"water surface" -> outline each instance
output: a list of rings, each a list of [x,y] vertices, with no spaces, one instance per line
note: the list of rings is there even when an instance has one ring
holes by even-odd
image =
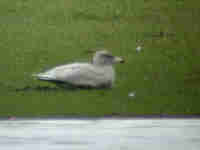
[[[4,150],[44,150],[108,150],[161,150],[159,149],[166,150],[198,150],[200,146],[200,119],[19,119],[15,120],[0,120],[0,148]]]

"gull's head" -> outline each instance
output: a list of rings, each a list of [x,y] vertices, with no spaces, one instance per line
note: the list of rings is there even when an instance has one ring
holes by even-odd
[[[124,60],[120,57],[114,56],[106,50],[99,50],[101,51],[96,51],[96,52],[93,57],[93,64],[100,65],[111,65],[117,63],[124,63]]]

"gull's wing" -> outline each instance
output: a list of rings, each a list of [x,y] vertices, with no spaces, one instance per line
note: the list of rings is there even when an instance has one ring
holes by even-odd
[[[80,85],[97,86],[101,84],[106,84],[111,77],[110,75],[107,75],[106,71],[100,67],[95,67],[91,64],[85,63],[73,63],[75,64],[71,64],[59,66],[49,70],[43,73],[41,73],[37,75],[38,79],[42,80],[53,81],[57,81],[66,82],[75,85]]]

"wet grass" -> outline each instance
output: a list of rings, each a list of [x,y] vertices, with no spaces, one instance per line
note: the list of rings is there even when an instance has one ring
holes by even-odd
[[[200,2],[191,2],[184,0],[170,0],[165,2],[160,0],[126,0],[122,1],[118,0],[95,0],[91,1],[87,0],[61,0],[57,1],[49,0],[36,1],[32,0],[16,0],[14,1],[0,0],[0,47],[1,51],[0,60],[1,75],[0,82],[0,116],[20,116],[79,115],[83,116],[128,115],[142,115],[151,114],[172,115],[183,114],[188,115],[193,114],[200,114],[200,74],[199,70],[200,66],[200,53],[199,49],[200,29]],[[31,75],[42,70],[57,65],[77,61],[84,61],[91,57],[85,52],[90,49],[98,49],[101,48],[108,48],[113,54],[122,56],[126,59],[126,64],[116,66],[117,76],[117,81],[113,89],[92,90],[86,89],[65,89],[56,87],[54,84],[46,83],[34,80]],[[137,46],[143,46],[140,52],[135,51]],[[128,96],[130,92],[134,92],[136,96],[132,97]]]

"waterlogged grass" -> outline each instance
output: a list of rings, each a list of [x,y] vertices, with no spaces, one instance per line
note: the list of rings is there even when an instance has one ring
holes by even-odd
[[[38,1],[32,0],[16,0],[14,1],[2,0],[0,2],[0,67],[1,71],[0,80],[0,116],[54,116],[77,115],[83,116],[128,115],[165,114],[200,114],[200,56],[199,46],[200,32],[200,2],[191,2],[184,0],[169,0],[167,1],[155,0],[150,1],[146,0],[91,0],[42,0]],[[68,89],[61,89],[52,84],[34,80],[31,75],[56,65],[77,61],[87,61],[92,56],[85,52],[91,49],[98,49],[101,48],[108,48],[113,54],[125,57],[126,64],[116,66],[117,78],[115,86],[111,89],[96,90]],[[135,51],[137,46],[141,46],[142,50],[139,52]],[[132,97],[128,96],[132,91],[136,95]]]

